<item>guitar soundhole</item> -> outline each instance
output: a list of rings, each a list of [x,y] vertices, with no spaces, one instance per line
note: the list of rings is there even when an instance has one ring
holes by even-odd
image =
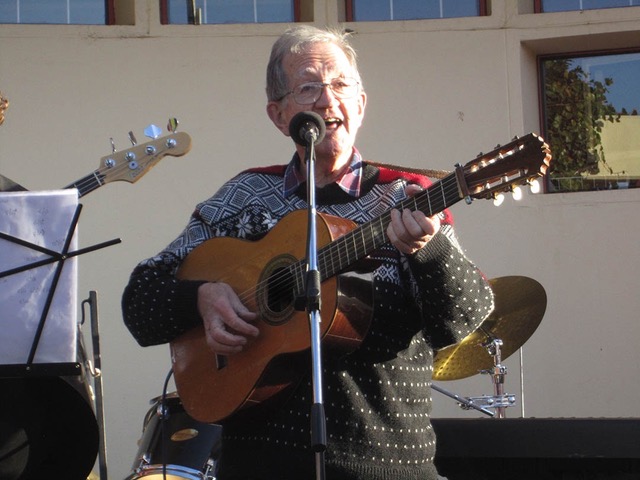
[[[281,312],[287,309],[293,302],[293,285],[291,276],[286,268],[280,268],[275,271],[268,281],[268,286],[267,303],[270,310],[274,312]]]
[[[294,309],[295,289],[295,280],[290,268],[293,263],[298,260],[293,257],[288,255],[284,255],[279,257],[274,258],[263,272],[260,283],[264,288],[259,289],[258,298],[263,319],[267,322],[274,325],[280,324],[287,320],[291,315]]]

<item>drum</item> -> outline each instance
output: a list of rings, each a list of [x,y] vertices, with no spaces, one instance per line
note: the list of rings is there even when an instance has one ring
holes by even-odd
[[[180,479],[197,480],[214,480],[216,463],[220,449],[222,426],[198,422],[193,419],[185,412],[177,393],[170,393],[164,399],[164,404],[161,396],[151,400],[152,406],[145,417],[142,437],[139,443],[139,449],[133,464],[133,473],[125,480],[176,480]]]

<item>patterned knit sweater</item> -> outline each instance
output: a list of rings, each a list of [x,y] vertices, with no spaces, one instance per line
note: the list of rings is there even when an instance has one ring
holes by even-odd
[[[457,242],[448,212],[442,212],[442,228],[423,249],[407,257],[388,245],[374,255],[382,263],[373,274],[373,319],[366,338],[355,352],[338,357],[323,353],[323,394],[327,428],[326,475],[328,479],[405,480],[430,480],[438,478],[434,464],[435,438],[430,422],[433,351],[460,340],[473,331],[493,308],[493,295],[484,277],[466,257]],[[227,183],[213,196],[197,206],[182,234],[158,255],[142,262],[135,269],[123,296],[124,323],[142,346],[166,343],[201,322],[196,306],[198,282],[175,280],[174,275],[183,258],[201,242],[216,236],[228,236],[253,240],[262,239],[279,220],[292,211],[307,208],[304,186],[295,194],[286,197],[282,195],[284,166],[243,172]],[[225,420],[219,480],[244,479],[315,479],[315,455],[310,446],[310,414],[313,398],[311,374],[307,373],[292,394],[283,399],[278,409],[254,407]],[[366,165],[363,172],[361,195],[355,199],[334,184],[319,190],[316,196],[318,211],[349,219],[361,224],[379,216],[404,199],[406,183],[430,184],[424,177]]]

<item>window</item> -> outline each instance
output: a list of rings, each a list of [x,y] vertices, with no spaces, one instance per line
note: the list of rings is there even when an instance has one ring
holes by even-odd
[[[183,0],[161,0],[161,23],[166,24],[227,24],[250,23],[279,23],[300,21],[300,0]]]
[[[640,76],[640,52],[621,53],[591,56],[555,57],[540,58],[540,63],[543,109],[543,136],[551,148],[553,159],[547,181],[547,192],[583,191],[634,188],[640,188],[640,91],[637,87],[637,80]]]
[[[610,8],[619,7],[640,6],[640,0],[535,0],[535,4],[534,8],[536,13],[544,13],[568,11],[577,11]]]
[[[347,21],[380,21],[426,19],[482,16],[487,14],[487,0],[424,0],[420,1],[410,0],[345,0],[346,16]]]
[[[7,24],[93,24],[102,25],[114,23],[113,0],[0,0],[0,23]]]

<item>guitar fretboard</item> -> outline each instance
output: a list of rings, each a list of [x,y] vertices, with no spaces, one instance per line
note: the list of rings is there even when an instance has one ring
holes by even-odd
[[[322,280],[329,278],[346,269],[384,245],[389,241],[386,231],[391,221],[391,211],[389,210],[377,218],[365,223],[320,249],[318,256],[318,263]],[[394,208],[401,211],[406,209],[419,210],[430,216],[437,214],[461,199],[454,174],[450,175],[421,192],[398,203]]]
[[[363,224],[318,250],[318,268],[320,272],[321,280],[326,280],[347,269],[390,241],[386,232],[391,220],[391,209],[379,217]],[[435,183],[423,191],[398,203],[394,208],[401,211],[407,209],[423,211],[427,216],[434,216],[462,199],[454,172],[440,181]],[[290,271],[300,293],[304,284],[303,274],[306,270],[306,258],[291,265]]]
[[[105,176],[97,170],[92,173],[65,187],[66,189],[73,188],[77,188],[79,192],[79,198],[95,190],[103,185]]]

